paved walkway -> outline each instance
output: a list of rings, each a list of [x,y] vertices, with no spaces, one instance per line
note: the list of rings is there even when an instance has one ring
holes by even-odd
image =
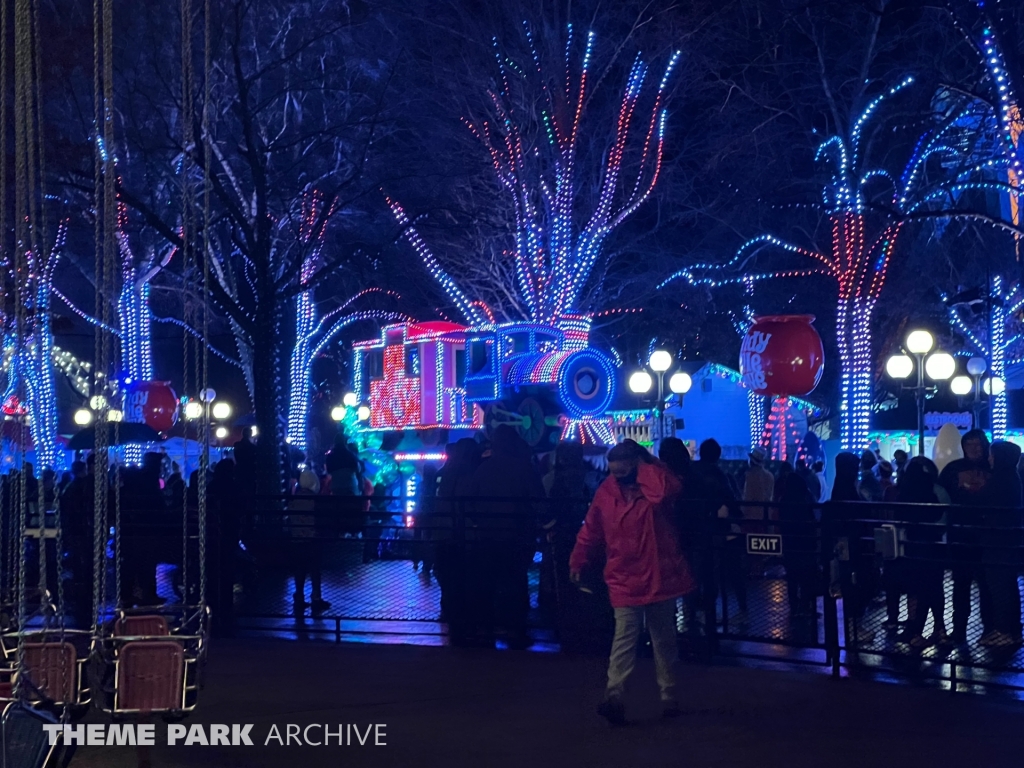
[[[1018,766],[1024,746],[1024,705],[992,696],[953,694],[943,691],[830,678],[823,675],[744,668],[685,665],[681,669],[684,715],[673,722],[660,720],[651,661],[641,660],[628,701],[632,725],[612,730],[593,713],[604,680],[602,659],[551,654],[405,646],[368,646],[270,640],[215,641],[199,710],[184,723],[253,723],[254,742],[262,744],[272,723],[286,733],[286,724],[337,723],[386,723],[386,746],[278,747],[155,747],[151,754],[153,768],[301,766],[433,766],[598,768],[738,766],[792,768],[869,768],[949,765]],[[136,766],[137,756],[132,747],[84,747],[73,760],[72,768]],[[157,725],[158,742],[163,741],[164,725]]]

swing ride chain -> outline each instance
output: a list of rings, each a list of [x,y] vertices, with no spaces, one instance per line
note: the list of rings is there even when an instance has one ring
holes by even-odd
[[[29,0],[17,0],[15,7],[15,155],[16,206],[15,213],[14,275],[26,275],[26,248],[30,247],[31,232],[26,230],[25,212],[29,210],[28,229],[37,223],[32,215],[35,211],[29,200],[31,194],[29,153],[31,113],[28,105],[32,63],[31,49],[32,39]],[[18,615],[16,669],[13,696],[19,700],[24,694],[24,664],[26,612],[26,535],[27,489],[24,466],[16,468],[17,528],[18,544],[17,611]],[[21,287],[16,285],[14,289],[15,321],[19,334],[24,332],[26,316]],[[20,445],[25,445],[26,421],[19,419]],[[18,387],[24,403],[23,382],[19,377]],[[16,353],[20,342],[16,339]]]
[[[69,718],[68,673],[68,658],[64,651],[65,637],[65,616],[63,558],[63,523],[60,496],[55,487],[54,510],[54,520],[56,528],[55,544],[56,548],[57,592],[56,618],[58,623],[59,637],[59,651],[61,662],[61,686],[60,690],[63,701],[63,705],[60,719],[62,723],[67,723]]]
[[[183,282],[183,318],[187,326],[195,327],[193,301],[190,293],[191,273],[194,268],[194,249],[191,244],[194,233],[193,209],[194,201],[190,179],[191,154],[190,149],[194,143],[192,135],[194,116],[192,68],[193,64],[191,39],[192,33],[192,11],[191,0],[181,0],[181,23],[182,27],[181,48],[182,150],[182,240],[183,263],[186,278]],[[182,598],[183,618],[187,616],[188,594],[188,549],[189,513],[188,494],[185,494],[182,507],[182,556],[181,579],[184,594]],[[190,360],[196,357],[197,345],[186,330],[183,334],[183,387],[188,393],[190,384],[198,384],[198,376],[189,377]],[[200,421],[200,439],[207,419],[209,406],[203,397],[205,390],[199,394],[204,409]],[[200,502],[203,495],[201,478],[206,469],[201,459],[197,479]],[[187,468],[188,445],[186,425],[186,439],[184,444],[183,463]]]
[[[210,460],[209,437],[209,423],[207,419],[203,444],[203,470],[200,474],[198,492],[199,595],[198,600],[201,612],[206,603],[206,581],[207,475]],[[209,258],[210,186],[208,178],[204,174],[203,203],[203,248],[201,254],[203,261],[203,318],[202,379],[204,388],[208,386],[208,376],[209,356],[206,342],[209,337],[209,283],[210,277]],[[204,9],[204,91],[202,113],[202,132],[205,174],[209,173],[211,165],[211,151],[209,137],[209,117],[211,54],[211,0],[205,0]]]

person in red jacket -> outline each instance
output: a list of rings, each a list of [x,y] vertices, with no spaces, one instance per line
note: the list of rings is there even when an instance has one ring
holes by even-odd
[[[644,620],[651,636],[664,716],[671,717],[679,714],[675,691],[675,666],[678,660],[676,632],[676,599],[692,591],[695,585],[685,561],[680,552],[672,518],[674,501],[681,491],[680,482],[665,466],[653,459],[635,442],[627,440],[611,449],[608,455],[610,476],[598,488],[570,558],[570,577],[578,584],[583,570],[604,552],[606,562],[603,574],[615,616],[615,633],[610,654],[606,695],[597,712],[614,725],[625,723],[623,696],[626,682],[635,667],[637,643]]]

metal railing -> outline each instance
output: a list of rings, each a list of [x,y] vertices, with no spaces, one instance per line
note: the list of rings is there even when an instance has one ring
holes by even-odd
[[[737,656],[824,666],[832,672],[944,681],[954,690],[980,684],[1024,689],[1024,654],[1018,641],[1024,538],[1020,525],[980,525],[971,520],[1008,519],[999,510],[948,506],[863,503],[796,505],[740,503],[727,509],[694,498],[681,503],[676,533],[699,587],[677,603],[680,647],[698,657]],[[294,637],[327,637],[338,641],[386,635],[393,641],[463,641],[496,629],[508,642],[541,641],[570,650],[606,651],[613,625],[598,567],[583,577],[582,589],[568,581],[568,558],[587,507],[584,501],[548,499],[290,496],[211,501],[207,537],[207,592],[215,631],[272,632]],[[124,546],[136,556],[122,564],[122,580],[166,561],[178,569],[158,569],[160,598],[173,601],[190,591],[181,581],[183,550],[190,584],[197,573],[196,521],[188,521],[188,545],[181,548],[182,524],[135,512]],[[65,549],[77,547],[75,535],[66,535]]]

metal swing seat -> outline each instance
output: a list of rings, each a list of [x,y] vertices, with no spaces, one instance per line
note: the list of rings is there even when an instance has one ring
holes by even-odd
[[[67,765],[74,751],[74,747],[66,747],[60,734],[55,744],[50,744],[48,735],[43,726],[49,724],[57,724],[58,720],[51,713],[35,709],[20,702],[9,702],[4,706],[0,722],[0,767],[5,768],[54,768]]]
[[[11,699],[20,674],[27,693],[23,701],[35,707],[51,708],[68,707],[79,715],[85,713],[92,701],[92,692],[86,668],[90,657],[88,632],[64,630],[62,639],[60,631],[49,631],[26,633],[22,647],[22,661],[20,670],[13,664],[6,664],[0,672],[0,699]],[[16,648],[8,649],[5,644],[10,635],[4,641],[4,651],[13,658]]]
[[[21,700],[32,707],[56,709],[66,707],[72,710],[76,718],[84,714],[92,702],[92,691],[88,682],[87,665],[92,652],[91,634],[87,631],[67,628],[35,627],[28,623],[22,631],[13,623],[0,636],[0,702],[13,701],[19,675],[27,693]],[[40,612],[45,616],[47,607],[52,615],[56,612],[48,593],[44,593]],[[20,668],[17,662],[20,642],[22,658]]]
[[[150,608],[118,611],[116,616],[104,626],[104,632],[97,644],[98,655],[105,667],[102,710],[115,716],[158,714],[175,717],[187,714],[195,708],[200,687],[200,671],[206,655],[209,611],[205,606],[175,607],[173,611]]]

